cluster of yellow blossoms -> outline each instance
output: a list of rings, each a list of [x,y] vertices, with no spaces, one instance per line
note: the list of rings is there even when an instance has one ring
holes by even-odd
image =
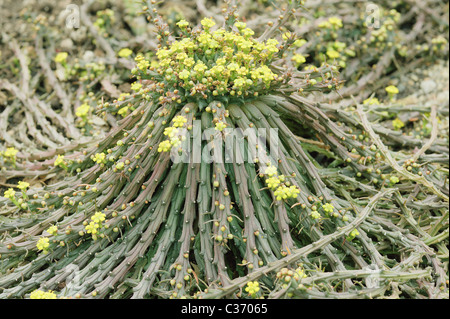
[[[179,129],[183,127],[184,127],[187,122],[187,121],[186,117],[185,117],[181,115],[174,117],[172,121],[173,125],[169,127],[165,128],[164,133],[162,133],[170,139],[168,140],[163,141],[159,144],[158,148],[158,152],[166,152],[170,151],[173,147],[178,147],[181,143],[183,141],[183,137],[182,136],[180,140],[179,132],[180,133]]]
[[[106,154],[104,153],[96,153],[96,154],[91,156],[91,159],[96,163],[101,165],[102,166],[107,163],[106,156]]]
[[[89,113],[90,109],[90,105],[86,103],[83,104],[77,108],[75,113],[77,117],[79,117],[83,119],[86,119]]]
[[[91,218],[91,220],[88,224],[87,220],[85,223],[85,230],[87,233],[92,235],[93,240],[97,240],[98,238],[99,230],[104,227],[103,222],[104,221],[106,216],[105,214],[100,212],[96,212]]]
[[[38,241],[36,245],[36,248],[37,246],[38,250],[42,250],[45,255],[48,251],[50,245],[49,240],[49,238],[45,237],[41,237]]]
[[[286,181],[286,177],[283,175],[279,175],[276,167],[269,164],[264,171],[264,175],[267,176],[265,181],[268,188],[274,191],[274,195],[277,200],[283,200],[291,198],[297,198],[300,191],[296,185],[290,185],[290,181]]]
[[[351,231],[349,235],[348,235],[346,239],[349,241],[352,241],[356,236],[360,235],[359,231],[356,229],[355,229]]]
[[[260,290],[259,283],[256,281],[252,282],[248,282],[246,287],[245,290],[248,294],[249,296],[253,298],[257,297],[257,295]]]
[[[20,181],[17,186],[17,188],[21,190],[23,198],[16,199],[16,193],[13,188],[10,188],[4,192],[4,197],[9,199],[10,200],[18,207],[24,210],[28,208],[28,204],[24,201],[29,198],[27,196],[26,191],[30,185],[30,184],[26,182]]]
[[[160,95],[160,101],[167,94],[168,90],[177,91],[182,99],[190,97],[197,98],[204,98],[212,96],[241,96],[256,95],[269,89],[279,78],[268,66],[279,50],[277,40],[271,38],[262,43],[251,37],[255,33],[242,22],[235,22],[235,31],[227,31],[223,27],[211,32],[211,28],[216,24],[213,20],[205,18],[201,22],[203,29],[199,32],[187,33],[189,23],[183,20],[176,24],[183,30],[188,37],[173,42],[170,46],[159,49],[156,54],[159,61],[159,67],[155,70],[159,75],[155,77],[160,83],[164,82],[165,91]],[[136,72],[140,71],[144,78],[151,63],[141,55],[136,58],[137,65]]]
[[[326,29],[330,29],[337,30],[343,27],[342,19],[341,19],[338,17],[330,17],[329,19],[319,23],[318,27],[321,28]]]
[[[67,164],[64,159],[64,155],[58,155],[55,161],[54,162],[54,166],[56,167],[60,167],[67,170],[68,168],[67,169]]]
[[[34,290],[30,295],[30,299],[57,299],[57,298],[56,294],[52,291],[45,292],[45,291],[38,290]]]
[[[7,147],[6,151],[2,152],[0,152],[0,156],[4,158],[5,161],[10,163],[15,164],[16,160],[16,155],[18,152],[19,151],[12,147],[8,148]]]

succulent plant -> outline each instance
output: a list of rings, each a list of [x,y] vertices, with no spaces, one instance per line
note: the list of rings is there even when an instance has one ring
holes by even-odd
[[[41,188],[24,188],[21,194],[10,191],[0,203],[7,206],[7,214],[1,216],[0,231],[4,236],[0,244],[0,298],[46,295],[40,291],[58,291],[59,296],[94,298],[129,298],[166,297],[216,298],[238,293],[247,284],[247,297],[258,297],[263,289],[270,289],[272,295],[327,297],[327,287],[316,286],[308,277],[321,264],[343,288],[330,293],[344,298],[364,293],[382,294],[389,288],[389,279],[404,277],[404,281],[427,278],[433,273],[439,277],[435,289],[446,283],[440,262],[429,261],[433,269],[412,266],[431,250],[426,244],[411,237],[391,223],[373,214],[377,206],[399,205],[406,211],[395,188],[384,188],[373,180],[389,180],[394,170],[379,163],[388,155],[375,131],[367,130],[367,120],[361,108],[353,113],[314,103],[308,99],[308,92],[331,92],[341,85],[334,65],[328,64],[302,72],[283,68],[283,54],[296,39],[293,33],[280,43],[271,37],[298,4],[293,1],[285,16],[258,38],[229,8],[223,27],[218,27],[211,18],[202,19],[201,26],[193,28],[185,21],[178,22],[180,39],[175,40],[151,3],[145,8],[156,24],[161,45],[157,52],[158,66],[154,66],[142,55],[138,56],[132,74],[137,81],[131,85],[134,93],[98,107],[100,112],[118,114],[126,116],[98,144],[78,152],[55,155],[54,170],[65,178]],[[379,252],[378,238],[389,240],[392,246],[407,251],[408,257],[398,261]],[[424,185],[426,191],[448,201],[448,196],[434,180],[445,173],[436,172],[432,180],[423,177],[411,180]],[[379,270],[380,282],[376,288],[368,284],[359,289],[351,279],[371,276],[370,265]],[[353,199],[343,184],[361,191],[369,200]],[[315,134],[321,142],[310,141],[297,136],[302,131]],[[330,164],[326,169],[314,157],[325,154]],[[347,270],[361,268],[359,273],[346,275]],[[359,177],[373,182],[365,185]],[[61,284],[75,276],[68,285]]]

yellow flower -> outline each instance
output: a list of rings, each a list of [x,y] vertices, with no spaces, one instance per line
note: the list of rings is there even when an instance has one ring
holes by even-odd
[[[224,128],[226,128],[227,125],[225,123],[221,122],[217,122],[215,125],[215,129],[221,132],[222,132]]]
[[[174,127],[169,127],[165,128],[165,129],[163,134],[169,137],[170,138],[174,137],[177,133],[178,135],[178,129]]]
[[[55,159],[54,165],[55,167],[60,166],[65,166],[64,155],[58,155],[56,161]]]
[[[281,182],[279,178],[275,177],[271,177],[267,179],[266,178],[266,183],[269,188],[271,189],[275,189],[279,186]]]
[[[96,212],[91,218],[92,221],[97,223],[101,224],[101,222],[105,220],[106,215],[105,214],[100,212]]]
[[[177,25],[177,26],[182,29],[188,26],[190,24],[185,20],[181,20],[175,24]]]
[[[181,116],[176,116],[172,121],[174,122],[173,127],[177,128],[178,127],[183,127],[184,124],[187,123],[187,119],[185,117]]]
[[[133,52],[131,49],[127,48],[125,48],[121,49],[118,53],[118,56],[121,57],[126,58],[130,56]]]
[[[104,163],[106,163],[106,154],[104,153],[96,153],[93,157],[92,155],[92,160],[97,163],[99,164]]]
[[[172,146],[170,142],[168,141],[164,141],[160,143],[158,148],[158,152],[166,152],[170,150]]]
[[[405,126],[404,122],[402,121],[398,118],[397,118],[393,120],[392,123],[395,130],[399,130]]]
[[[65,63],[68,56],[68,53],[66,52],[60,52],[55,56],[54,60],[56,63],[60,63],[61,64]]]
[[[361,234],[359,232],[357,229],[354,229],[354,231],[353,229],[349,235],[349,237],[353,238]]]
[[[246,24],[246,23],[238,21],[239,22],[235,22],[234,26],[239,30],[241,30],[245,29],[247,25]]]
[[[270,177],[271,177],[277,174],[277,168],[274,166],[269,166],[265,169],[264,174],[266,175]]]
[[[34,290],[30,295],[30,299],[57,299],[57,298],[56,294],[51,291],[46,292],[39,290]]]
[[[121,162],[117,163],[115,168],[118,170],[122,170],[123,169],[125,165],[124,162]]]
[[[334,206],[332,204],[326,203],[326,204],[322,206],[323,210],[327,213],[332,213],[334,209]]]
[[[142,84],[138,82],[135,82],[131,84],[131,88],[132,90],[137,92],[138,91],[142,88]]]
[[[90,108],[90,106],[86,103],[84,103],[76,109],[76,116],[81,117],[86,117],[88,115]]]
[[[343,26],[342,21],[340,18],[336,17],[330,17],[328,21],[329,23],[337,29],[341,28]]]
[[[94,222],[90,222],[89,224],[85,226],[85,229],[88,234],[90,234],[94,235],[98,233],[98,228],[100,228],[100,226],[99,224]]]
[[[307,43],[308,42],[304,39],[298,39],[292,44],[297,47],[301,47]]]
[[[335,59],[339,58],[340,55],[339,52],[333,49],[328,49],[326,53],[329,58],[331,59]]]
[[[392,85],[389,86],[385,88],[386,92],[390,95],[395,95],[399,93],[399,92],[398,88]]]
[[[205,30],[208,30],[216,24],[212,19],[208,18],[204,18],[201,22],[202,25]]]
[[[185,80],[189,78],[190,74],[190,72],[186,70],[184,70],[179,73],[179,78],[183,80]]]
[[[369,98],[365,100],[364,99],[363,104],[368,105],[379,105],[380,103],[378,99],[376,98]]]
[[[14,192],[13,188],[9,188],[8,190],[4,192],[4,197],[9,199],[12,200],[15,198],[15,190]]]
[[[43,250],[44,252],[48,249],[49,245],[49,239],[45,237],[43,237],[39,239],[36,245],[36,246],[38,249],[39,250]]]
[[[47,229],[47,232],[52,235],[55,236],[57,234],[58,230],[57,226],[53,225]]]
[[[291,60],[295,62],[297,67],[306,62],[306,58],[303,55],[299,54],[296,53],[292,58]]]
[[[7,148],[7,149],[3,154],[4,157],[8,158],[13,159],[15,158],[17,153],[19,153],[17,152],[19,151],[14,148]]]
[[[23,191],[27,191],[26,190],[30,185],[29,183],[20,181],[19,183],[18,181],[18,188]]]
[[[123,108],[119,109],[118,114],[122,116],[123,117],[125,117],[127,115],[128,111],[129,108],[127,107],[121,107]]]
[[[311,213],[311,217],[314,219],[319,219],[321,216],[319,212],[317,211],[312,211]]]
[[[256,281],[252,282],[248,282],[246,287],[245,290],[248,294],[251,297],[255,297],[257,293],[258,293],[260,289],[259,287],[259,283]]]

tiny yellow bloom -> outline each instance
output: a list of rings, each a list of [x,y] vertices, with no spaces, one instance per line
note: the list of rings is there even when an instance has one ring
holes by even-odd
[[[215,129],[221,132],[224,131],[222,130],[228,126],[225,123],[221,122],[217,122],[215,125]]]
[[[30,299],[57,299],[57,298],[56,294],[52,291],[45,292],[40,290],[34,290],[30,295]]]
[[[326,204],[322,206],[323,210],[327,213],[332,213],[334,209],[334,206],[332,204],[326,203]]]
[[[58,155],[56,161],[55,159],[54,165],[55,167],[60,166],[65,166],[64,155]]]
[[[297,53],[290,59],[295,62],[296,62],[296,67],[297,67],[306,62],[306,58],[302,55]]]
[[[392,124],[395,130],[399,130],[405,126],[404,122],[398,118],[397,118],[392,121]]]
[[[182,29],[187,27],[190,24],[185,20],[181,20],[175,24],[177,25],[177,26]]]
[[[90,106],[86,103],[84,103],[76,109],[76,116],[81,117],[83,117],[82,118],[87,116],[89,112],[90,108]]]
[[[15,190],[14,192],[13,188],[9,188],[8,190],[4,192],[4,197],[9,199],[12,200],[15,198]]]
[[[49,239],[45,237],[43,237],[39,239],[36,245],[36,247],[39,249],[37,250],[41,250],[45,252],[48,249],[49,245]]]
[[[28,190],[27,189],[30,185],[29,183],[20,181],[18,184],[18,186],[17,186],[20,190],[24,191]]]
[[[103,220],[104,221],[106,216],[105,214],[100,212],[96,212],[91,218],[92,221],[100,224],[101,224]]]
[[[7,148],[7,149],[3,154],[4,157],[8,158],[13,159],[15,158],[17,153],[18,153],[18,149],[17,151],[16,149],[12,147],[13,148]]]
[[[123,117],[125,117],[127,115],[129,108],[127,107],[122,107],[117,113]]]
[[[54,60],[56,63],[60,63],[61,64],[65,63],[68,56],[68,53],[66,52],[60,52],[55,56]]]
[[[118,53],[118,56],[121,57],[126,58],[130,56],[133,52],[131,49],[127,48],[125,48],[121,49]]]
[[[369,98],[365,100],[364,99],[363,104],[368,105],[379,105],[380,103],[378,99],[376,98]]]
[[[179,127],[183,127],[184,124],[187,123],[187,119],[183,116],[176,116],[172,121],[174,122],[173,127],[177,128]]]
[[[53,225],[47,229],[47,232],[52,235],[55,236],[57,234],[58,230],[57,226]]]
[[[172,145],[169,140],[168,142],[167,140],[165,141],[164,141],[160,143],[158,148],[158,152],[167,152],[171,149]]]
[[[390,95],[394,95],[399,93],[399,92],[398,88],[392,85],[389,86],[385,88],[386,92]]]
[[[339,52],[333,49],[328,49],[326,53],[329,58],[331,59],[335,59],[339,58],[340,55]]]
[[[208,30],[216,24],[212,19],[208,18],[204,18],[201,22],[202,25],[205,30]]]

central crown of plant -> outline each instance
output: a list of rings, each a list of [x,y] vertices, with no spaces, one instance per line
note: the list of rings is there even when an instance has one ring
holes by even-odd
[[[183,38],[159,49],[156,54],[160,65],[156,68],[150,67],[150,63],[142,56],[136,57],[137,67],[134,71],[138,79],[146,79],[151,81],[150,89],[152,97],[158,99],[160,103],[164,103],[219,100],[228,101],[233,98],[256,96],[267,93],[282,82],[283,76],[276,74],[268,67],[277,56],[280,50],[278,41],[274,39],[260,42],[252,37],[255,33],[242,22],[235,22],[233,30],[228,31],[222,27],[214,31],[210,29],[216,24],[212,19],[206,18],[201,21],[202,26],[201,30],[190,30],[188,22],[183,20],[177,23],[183,33]]]

